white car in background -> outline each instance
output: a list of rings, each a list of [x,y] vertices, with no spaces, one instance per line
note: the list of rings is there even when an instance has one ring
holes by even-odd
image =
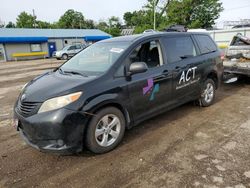
[[[65,46],[62,50],[58,51],[55,51],[53,55],[53,56],[59,60],[61,59],[66,60],[78,53],[82,50],[86,48],[88,46],[84,44],[73,44],[75,45],[71,45]]]

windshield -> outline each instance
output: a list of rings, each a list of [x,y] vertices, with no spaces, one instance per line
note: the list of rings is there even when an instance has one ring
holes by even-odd
[[[70,46],[66,46],[61,50],[63,51],[67,50]]]
[[[83,73],[86,75],[98,75],[102,74],[108,70],[116,61],[130,44],[129,42],[102,42],[100,43],[96,43],[88,47],[75,56],[63,65],[62,64],[61,69],[64,71],[74,71]]]

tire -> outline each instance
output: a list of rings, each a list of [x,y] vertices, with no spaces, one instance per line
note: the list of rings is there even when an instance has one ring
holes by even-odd
[[[200,105],[203,107],[207,107],[213,104],[215,98],[215,94],[216,90],[215,83],[212,79],[208,78],[204,83],[204,85],[202,89],[201,96],[199,100],[200,101]]]
[[[63,54],[62,57],[63,60],[67,60],[68,59],[68,55],[67,54]]]
[[[102,109],[96,113],[96,114],[91,120],[88,126],[86,133],[86,138],[85,142],[87,149],[94,153],[99,154],[108,152],[115,148],[121,141],[124,135],[125,129],[125,120],[124,116],[122,112],[116,108],[112,107],[109,107]]]

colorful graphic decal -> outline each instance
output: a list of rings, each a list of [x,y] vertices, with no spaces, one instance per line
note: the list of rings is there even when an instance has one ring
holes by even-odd
[[[151,92],[152,91],[151,95],[150,96],[150,101],[154,100],[155,96],[155,93],[159,92],[159,84],[154,85],[153,78],[151,78],[147,80],[148,85],[147,86],[143,88],[143,95],[145,95]]]

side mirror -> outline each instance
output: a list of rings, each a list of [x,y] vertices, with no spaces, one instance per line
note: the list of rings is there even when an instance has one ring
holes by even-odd
[[[130,75],[146,72],[148,69],[148,65],[147,67],[146,63],[142,62],[134,62],[136,63],[132,63],[129,68],[128,75],[128,76],[132,76]]]

